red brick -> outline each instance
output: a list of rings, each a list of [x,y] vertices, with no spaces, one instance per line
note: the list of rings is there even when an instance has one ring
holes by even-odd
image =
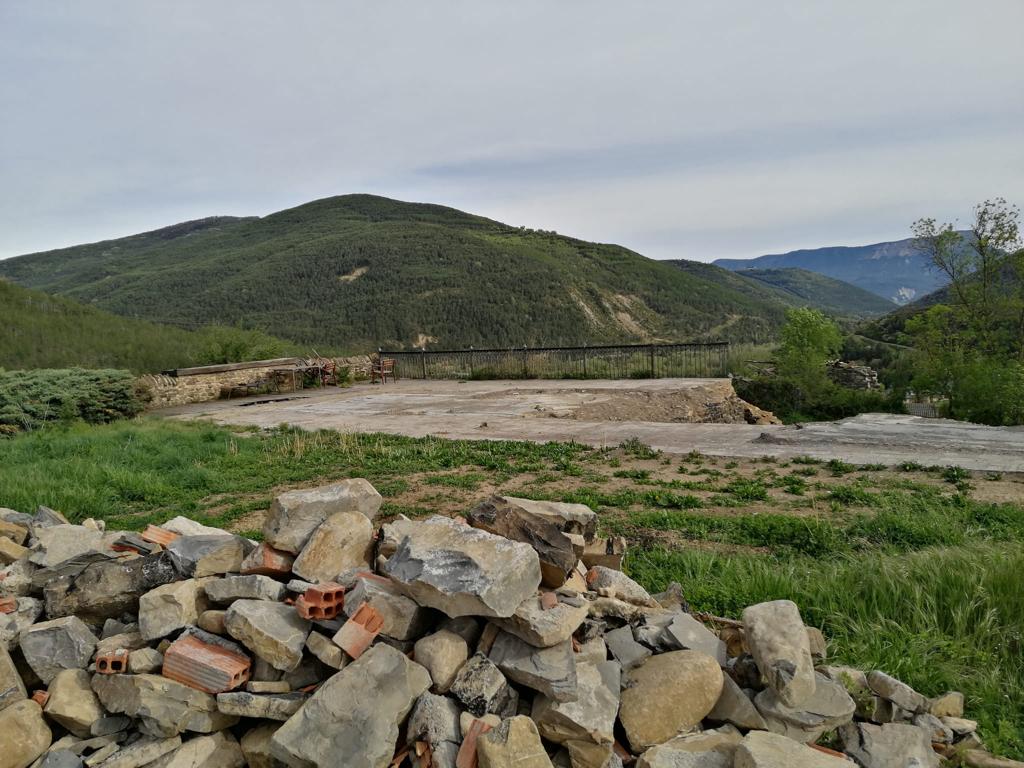
[[[33,692],[31,696],[31,700],[36,702],[40,707],[44,707],[48,701],[49,697],[49,692],[40,689]]]
[[[5,614],[15,612],[17,609],[17,599],[14,597],[0,597],[0,612]]]
[[[456,768],[477,768],[477,742],[480,736],[490,731],[492,727],[480,719],[475,719],[464,737],[456,758]]]
[[[123,673],[128,670],[128,663],[129,651],[123,648],[96,655],[95,663],[97,673],[107,675]]]
[[[249,679],[251,662],[248,657],[214,644],[204,642],[191,634],[180,638],[170,645],[165,653],[162,671],[163,676],[207,693],[214,694],[228,691],[238,687]]]
[[[368,648],[379,633],[383,625],[383,619],[379,612],[367,603],[364,602],[334,636],[334,642],[342,648],[351,658],[356,659]]]
[[[158,544],[165,547],[180,536],[173,532],[151,524],[139,535],[142,539],[149,542]]]
[[[542,592],[540,596],[540,605],[543,610],[550,610],[554,608],[558,605],[558,599],[554,592]]]
[[[304,594],[297,599],[295,604],[299,613],[303,618],[313,620],[329,620],[338,616],[344,606],[344,588],[339,584],[332,582],[326,582],[309,587]]]
[[[245,575],[254,574],[285,577],[290,574],[296,555],[276,549],[265,543],[260,543],[242,562],[240,572]]]

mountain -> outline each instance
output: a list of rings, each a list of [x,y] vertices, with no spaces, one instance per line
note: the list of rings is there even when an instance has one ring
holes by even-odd
[[[718,259],[713,264],[732,270],[798,268],[808,270],[852,284],[898,304],[904,304],[931,293],[945,285],[945,280],[931,269],[925,257],[916,247],[912,238],[902,240],[850,247],[842,246],[800,250],[748,259]]]
[[[893,302],[855,285],[815,272],[798,268],[777,268],[773,269],[740,269],[736,274],[773,286],[796,298],[803,303],[811,305],[833,314],[851,317],[865,317],[881,315],[891,311],[894,307]]]
[[[126,368],[138,371],[154,371],[191,363],[199,344],[196,334],[184,330],[118,316],[71,300],[31,290],[0,280],[0,368],[16,369],[53,367]]]
[[[209,323],[242,324],[303,344],[352,349],[428,343],[434,347],[544,345],[630,341],[711,339],[762,340],[775,336],[788,305],[777,289],[706,264],[693,272],[647,258],[620,246],[587,242],[548,232],[513,227],[443,206],[402,202],[368,195],[350,195],[319,200],[260,218],[210,218],[124,238],[1,260],[0,275],[23,285],[72,298],[117,314],[191,328]]]

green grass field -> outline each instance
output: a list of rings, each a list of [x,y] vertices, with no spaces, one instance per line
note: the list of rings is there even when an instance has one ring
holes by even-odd
[[[41,503],[64,511],[71,519],[104,518],[110,526],[137,528],[181,513],[256,536],[269,501],[281,489],[354,476],[367,477],[385,496],[385,514],[462,513],[490,492],[586,502],[600,513],[604,532],[626,535],[631,543],[628,572],[652,591],[679,580],[693,608],[735,618],[750,603],[784,597],[797,601],[807,622],[824,630],[835,662],[887,670],[930,696],[955,688],[967,696],[968,716],[980,720],[984,740],[995,753],[1024,754],[1024,599],[1024,484],[1019,477],[983,476],[949,468],[854,466],[842,462],[738,460],[662,455],[633,440],[605,451],[564,443],[475,442],[283,430],[260,434],[201,424],[145,419],[102,426],[59,426],[0,441],[0,505],[29,512]]]

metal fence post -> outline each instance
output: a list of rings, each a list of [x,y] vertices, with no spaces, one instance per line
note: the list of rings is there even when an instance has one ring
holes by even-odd
[[[583,377],[587,378],[588,374],[587,365],[587,349],[584,343],[582,356],[583,370]]]
[[[426,371],[425,346],[421,350],[421,374],[423,379],[426,380],[427,376]]]
[[[654,345],[649,345],[648,349],[649,353],[650,367],[650,374],[651,378],[656,378],[655,362]]]

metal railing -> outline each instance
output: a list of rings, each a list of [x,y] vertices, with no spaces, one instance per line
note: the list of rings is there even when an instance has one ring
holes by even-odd
[[[412,379],[509,379],[550,378],[555,379],[698,378],[723,377],[727,375],[729,342],[533,348],[393,351],[379,350],[382,357],[394,359],[396,377]]]

